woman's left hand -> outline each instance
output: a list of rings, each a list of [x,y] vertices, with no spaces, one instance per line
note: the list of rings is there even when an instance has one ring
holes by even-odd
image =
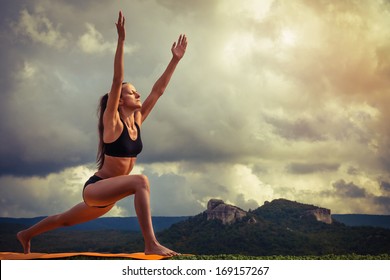
[[[184,56],[186,50],[187,44],[187,37],[184,35],[180,35],[178,41],[173,43],[171,50],[172,51],[173,57],[179,60]]]
[[[118,20],[116,24],[118,36],[118,39],[124,41],[125,39],[125,33],[126,35],[125,28],[125,19],[123,15],[122,11],[119,12]]]

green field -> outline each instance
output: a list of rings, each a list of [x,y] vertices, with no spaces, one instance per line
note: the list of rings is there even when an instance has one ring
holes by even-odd
[[[284,256],[280,255],[270,256],[250,256],[240,255],[223,254],[219,255],[203,255],[183,256],[179,256],[173,257],[167,260],[390,260],[390,254],[372,255],[359,255],[355,254],[337,255],[310,256]],[[104,258],[98,257],[78,256],[66,258],[64,259],[75,260],[111,260],[113,259],[130,260],[126,258]]]
[[[280,255],[270,256],[256,256],[234,255],[225,254],[223,255],[207,255],[185,256],[178,256],[171,259],[178,260],[390,260],[390,254],[372,255],[359,255],[355,254],[337,255],[310,256],[284,256]]]

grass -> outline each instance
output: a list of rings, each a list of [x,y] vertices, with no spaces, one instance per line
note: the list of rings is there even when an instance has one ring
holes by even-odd
[[[178,256],[171,259],[178,260],[390,260],[390,254],[372,255],[366,255],[348,254],[345,255],[333,255],[311,256],[284,256],[280,255],[272,256],[256,256],[234,255],[205,255],[183,256]]]
[[[280,255],[272,256],[254,256],[238,255],[223,254],[219,255],[203,255],[181,256],[176,256],[169,259],[170,260],[390,260],[390,254],[370,255],[359,255],[355,254],[337,255],[308,256],[284,256]],[[98,257],[78,256],[66,258],[63,259],[76,260],[111,260],[115,259],[128,260],[132,260],[127,258],[104,258]]]

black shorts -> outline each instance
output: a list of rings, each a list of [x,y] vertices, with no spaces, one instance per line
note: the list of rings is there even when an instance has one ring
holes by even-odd
[[[103,180],[103,178],[101,178],[95,175],[92,176],[88,179],[84,185],[83,190],[83,199],[85,203],[85,204],[89,205],[85,202],[84,196],[84,192],[85,188],[89,185],[97,182],[101,180]],[[101,208],[105,208],[112,205],[111,203],[111,205],[103,206],[94,206],[92,207]]]
[[[92,176],[88,179],[84,185],[83,191],[89,184],[91,184],[95,183],[101,180],[103,180],[103,178],[101,178],[95,175]]]

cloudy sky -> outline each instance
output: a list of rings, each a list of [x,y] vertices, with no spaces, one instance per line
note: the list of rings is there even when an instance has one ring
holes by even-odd
[[[334,213],[390,214],[390,22],[390,1],[324,1],[222,0],[218,1],[146,0],[99,1],[55,0],[2,0],[0,12],[0,96],[0,217],[34,217],[61,212],[81,201],[82,185],[96,170],[97,126],[96,111],[98,100],[111,86],[113,59],[116,43],[115,21],[119,10],[125,13],[127,31],[125,61],[125,80],[133,83],[144,99],[171,58],[170,47],[181,32],[187,34],[189,42],[186,54],[177,69],[166,92],[143,127],[144,149],[133,172],[146,174],[151,181],[153,215],[194,215],[203,211],[209,198],[219,198],[247,210],[263,205],[264,201],[282,198],[329,208]],[[120,202],[108,215],[115,216],[134,216],[133,199],[127,198]]]

